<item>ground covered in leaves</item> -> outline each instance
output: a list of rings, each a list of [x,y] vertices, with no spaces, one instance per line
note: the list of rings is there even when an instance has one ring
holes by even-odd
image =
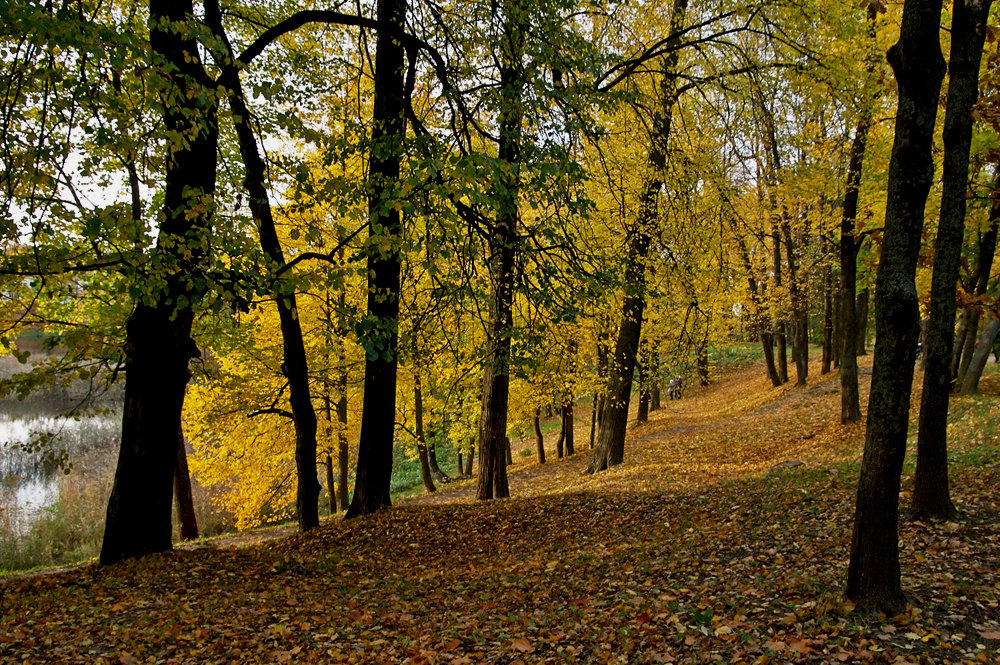
[[[412,500],[366,520],[331,520],[315,532],[237,548],[219,546],[174,552],[104,569],[92,565],[52,575],[13,577],[0,582],[0,661],[90,663],[639,663],[1000,662],[1000,464],[1000,375],[988,376],[983,396],[957,399],[953,408],[953,496],[962,514],[954,523],[902,523],[903,583],[912,605],[899,617],[861,617],[843,598],[855,482],[864,434],[862,426],[840,427],[836,377],[814,374],[807,389],[769,388],[758,366],[730,372],[710,388],[694,390],[630,433],[624,466],[593,477],[581,475],[589,451],[540,467],[520,456],[511,471],[512,500],[488,503],[470,502],[467,485]],[[912,465],[907,463],[903,505]]]

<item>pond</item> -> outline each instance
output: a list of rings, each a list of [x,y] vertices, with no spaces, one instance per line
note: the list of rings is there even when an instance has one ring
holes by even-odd
[[[116,457],[120,432],[120,416],[110,412],[74,417],[47,415],[20,415],[0,414],[0,538],[6,549],[16,549],[24,545],[16,541],[31,537],[40,524],[59,515],[59,519],[86,508],[89,514],[100,516],[100,504],[106,500],[108,488]],[[98,504],[94,506],[82,506],[84,502]],[[73,505],[60,506],[61,502]]]

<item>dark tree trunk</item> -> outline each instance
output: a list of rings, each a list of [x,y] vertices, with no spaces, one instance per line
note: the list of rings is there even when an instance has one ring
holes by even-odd
[[[857,294],[856,309],[856,326],[856,352],[857,356],[863,356],[867,355],[866,343],[867,345],[870,292],[870,288],[866,287],[864,290]]]
[[[906,446],[911,389],[918,332],[918,310],[915,278],[926,200],[933,176],[932,146],[939,91],[945,68],[939,45],[941,0],[904,0],[900,39],[886,55],[898,81],[899,97],[894,140],[887,184],[887,202],[882,251],[876,277],[876,348],[868,412],[865,449],[858,486],[846,593],[860,611],[894,615],[906,606],[901,586],[898,541],[898,514],[901,470]]]
[[[533,419],[533,424],[536,441],[536,445],[538,460],[539,464],[545,464],[546,461],[545,456],[544,441],[542,432],[540,426],[540,408],[536,408]]]
[[[463,453],[458,451],[457,456],[457,475],[460,477],[465,476],[465,470]]]
[[[858,380],[857,345],[859,336],[857,311],[856,307],[857,255],[861,244],[856,231],[856,220],[861,179],[868,134],[872,118],[871,105],[866,102],[861,109],[851,148],[840,230],[840,257],[841,275],[839,297],[838,335],[840,342],[839,366],[841,390],[841,424],[855,423],[861,419]],[[868,12],[868,29],[870,38],[874,35],[874,24],[877,14],[872,3]],[[868,64],[869,76],[874,68],[874,64]]]
[[[423,406],[421,381],[419,375],[414,373],[414,402],[416,434],[416,441],[421,468],[422,480],[428,492],[435,492],[436,488],[434,484],[432,475],[424,432],[423,417]]]
[[[966,290],[980,297],[986,294],[991,274],[991,268],[994,258],[998,237],[998,226],[1000,226],[1000,168],[998,170],[993,189],[993,202],[990,211],[988,230],[979,237],[976,268],[975,274],[971,276],[970,285]],[[957,367],[957,386],[963,386],[976,344],[980,316],[979,307],[969,307],[963,313],[963,324],[960,328],[966,330],[964,348],[960,346],[956,349],[956,356],[953,361],[953,367]],[[960,336],[956,341],[956,346],[962,341]]]
[[[793,356],[796,369],[796,386],[806,386],[808,374],[808,304],[805,292],[800,283],[801,277],[798,264],[795,245],[787,215],[782,215],[781,230],[785,247],[786,261],[788,266],[789,288],[792,308],[793,326]]]
[[[466,455],[464,471],[464,476],[473,477],[473,469],[475,453],[475,440],[470,441],[470,448]],[[482,461],[480,461],[480,466],[482,466]]]
[[[366,352],[363,401],[354,492],[347,514],[349,518],[371,513],[391,505],[390,491],[395,423],[396,383],[401,258],[398,240],[402,233],[399,209],[390,200],[399,179],[405,129],[404,112],[404,50],[395,34],[404,30],[407,7],[406,0],[378,0],[377,17],[380,28],[377,38],[375,64],[371,148],[369,156],[368,209],[371,230],[366,249],[368,277],[366,322],[372,326],[361,340]]]
[[[991,0],[966,1],[956,0],[953,6],[950,55],[948,68],[949,80],[943,134],[944,150],[940,215],[935,244],[927,341],[923,351],[926,357],[917,442],[917,458],[912,499],[912,515],[918,519],[950,519],[956,512],[949,493],[947,449],[947,420],[952,376],[950,372],[956,312],[956,293],[965,226],[966,203],[973,124],[972,110],[978,98],[979,70]]]
[[[294,288],[285,288],[280,280],[276,280],[274,298],[278,312],[283,344],[282,372],[288,380],[289,400],[296,437],[295,454],[297,477],[296,505],[299,528],[304,532],[319,525],[319,503],[320,485],[317,475],[317,420],[310,396],[308,364],[298,313]],[[250,112],[247,106],[238,73],[233,67],[228,67],[224,79],[231,92],[229,99],[242,158],[246,171],[244,185],[248,194],[248,202],[257,225],[260,244],[277,274],[284,269],[285,261],[273,218],[266,185],[266,169],[250,124]],[[215,26],[218,37],[224,38],[220,16]]]
[[[326,476],[328,487],[329,513],[331,516],[337,513],[338,507],[334,471],[334,464],[332,456],[328,454],[325,460]]]
[[[833,323],[834,319],[833,308],[833,288],[832,269],[829,263],[825,263],[822,270],[823,293],[823,332],[822,343],[821,374],[830,373],[834,354],[833,341]],[[829,242],[824,241],[824,253],[830,253]]]
[[[565,433],[565,441],[566,453],[569,457],[575,454],[574,445],[574,405],[572,400],[562,407],[562,428]]]
[[[491,255],[489,259],[492,288],[487,345],[487,359],[484,367],[482,407],[479,429],[479,448],[480,460],[477,499],[486,500],[509,497],[505,458],[505,446],[509,399],[509,382],[513,296],[515,275],[515,261],[518,239],[521,148],[523,115],[522,98],[525,82],[523,59],[524,48],[525,10],[521,0],[505,0],[503,4],[504,14],[504,34],[501,41],[500,92],[498,158],[505,166],[496,174],[493,189],[497,204],[497,216],[489,242]]]
[[[177,463],[174,480],[174,492],[180,524],[180,536],[182,540],[193,540],[198,538],[198,528],[193,499],[191,482],[187,460],[186,446],[183,431],[179,428],[177,434]]]
[[[679,95],[674,76],[678,61],[678,50],[673,50],[662,59],[657,103],[658,108],[653,121],[648,161],[651,177],[644,186],[641,197],[639,215],[635,228],[629,234],[624,283],[625,290],[621,323],[614,353],[609,362],[608,379],[598,438],[587,473],[595,473],[621,463],[623,459],[628,410],[645,303],[645,265],[656,220],[658,199],[666,166],[673,108]],[[677,43],[687,6],[687,0],[675,0],[672,8],[670,42]]]
[[[562,425],[562,412],[560,407],[560,421],[561,423],[560,432],[556,442],[556,447],[557,459],[562,459],[564,456],[564,445],[566,432]]]
[[[598,408],[598,400],[596,394],[592,400],[590,424],[589,449],[593,449],[595,440],[596,432]]]
[[[200,354],[190,335],[193,316],[190,302],[203,296],[191,286],[204,264],[215,191],[218,131],[217,108],[208,94],[208,102],[202,104],[204,85],[214,89],[200,62],[198,44],[175,26],[194,15],[191,1],[150,0],[150,46],[157,61],[162,61],[167,88],[160,94],[164,105],[164,128],[168,135],[184,135],[188,140],[168,154],[166,164],[163,216],[155,252],[163,269],[164,290],[150,303],[138,303],[126,323],[125,358],[125,390],[121,440],[118,461],[108,506],[100,562],[107,566],[123,559],[171,549],[173,488],[184,394],[189,377],[188,361]]]
[[[649,353],[647,340],[641,339],[638,353],[639,357],[637,361],[637,376],[639,387],[639,399],[636,420],[637,423],[648,423],[650,399],[648,363],[649,361]]]
[[[776,316],[773,322],[773,339],[776,346],[776,368],[778,377],[781,384],[788,382],[787,361],[787,344],[785,322]],[[781,254],[781,243],[778,226],[775,222],[772,231],[772,268],[775,286],[780,291],[783,284]]]
[[[770,326],[766,323],[763,308],[760,284],[754,276],[753,267],[747,247],[741,236],[737,235],[737,245],[740,251],[740,256],[747,276],[748,288],[752,309],[752,327],[755,328],[761,345],[765,361],[765,367],[769,379],[775,387],[782,385],[774,362],[773,337]]]
[[[995,345],[1000,327],[1000,320],[996,319],[996,314],[992,313],[988,315],[974,352],[970,361],[970,365],[961,388],[961,394],[968,395],[978,393],[978,383],[981,377],[990,354]],[[1000,309],[1000,297],[999,295],[995,305]]]
[[[338,475],[337,490],[338,502],[341,510],[346,510],[349,504],[349,494],[348,490],[349,478],[349,445],[347,432],[348,422],[347,375],[346,358],[342,358],[342,363],[339,372],[338,382],[340,391],[337,406],[337,414],[340,425],[338,440]]]

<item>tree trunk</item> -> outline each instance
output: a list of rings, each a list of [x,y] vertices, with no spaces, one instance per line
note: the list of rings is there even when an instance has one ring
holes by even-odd
[[[332,456],[328,454],[325,459],[326,477],[328,485],[329,505],[329,513],[331,516],[337,513],[338,506],[335,481],[334,476],[334,465]]]
[[[621,463],[623,459],[628,410],[645,302],[645,265],[656,220],[658,199],[666,167],[673,109],[679,95],[675,75],[678,63],[678,48],[662,56],[657,103],[650,135],[650,146],[648,156],[648,167],[651,174],[642,191],[637,222],[628,237],[628,251],[624,280],[625,291],[620,328],[613,357],[610,359],[605,402],[596,446],[587,473],[595,473]],[[674,0],[671,15],[669,44],[678,44],[688,0]]]
[[[793,332],[793,356],[796,369],[796,386],[806,386],[808,374],[808,305],[804,291],[800,284],[800,277],[795,245],[787,215],[783,213],[780,227],[785,247],[786,259],[788,267],[789,288],[792,310]]]
[[[856,341],[856,355],[861,356],[867,355],[866,347],[867,341],[870,293],[870,289],[867,286],[864,290],[857,294],[856,309],[857,314],[856,329],[857,340]]]
[[[199,534],[193,499],[191,481],[188,467],[185,441],[182,429],[179,427],[177,434],[177,463],[174,479],[174,492],[180,524],[180,536],[182,540],[192,540],[197,539]]]
[[[484,367],[482,409],[479,427],[479,450],[480,460],[477,500],[509,497],[505,458],[505,446],[509,398],[510,360],[513,295],[518,237],[521,148],[523,116],[522,99],[525,83],[523,59],[525,34],[525,8],[520,0],[504,0],[504,34],[501,40],[500,91],[498,159],[505,166],[494,176],[493,191],[497,204],[497,216],[489,242],[491,255],[489,259],[492,288],[487,345],[487,359]]]
[[[788,381],[787,362],[787,343],[784,320],[780,316],[775,316],[773,322],[773,338],[776,345],[776,370],[781,385]],[[775,287],[780,290],[783,283],[781,255],[781,243],[778,226],[775,222],[772,231],[772,268]]]
[[[987,231],[979,237],[976,270],[970,281],[969,291],[980,297],[986,294],[990,278],[998,237],[998,227],[1000,227],[1000,169],[998,169],[993,188],[993,203],[991,207]],[[965,382],[965,377],[975,349],[980,316],[978,307],[970,307],[962,314],[965,332],[965,345],[956,349],[956,357],[953,361],[953,367],[957,367],[957,385],[962,386]],[[956,344],[962,339],[958,337]]]
[[[414,406],[416,425],[416,441],[420,463],[423,483],[428,492],[435,492],[436,488],[434,485],[424,433],[423,418],[423,412],[422,389],[419,375],[414,373]]]
[[[875,358],[868,411],[865,449],[859,480],[846,593],[860,611],[895,615],[906,606],[901,586],[898,541],[898,508],[901,474],[907,436],[910,398],[918,330],[918,311],[915,278],[926,200],[933,176],[932,146],[939,91],[945,68],[939,45],[941,0],[905,0],[899,41],[886,54],[898,82],[899,99],[887,188],[887,202],[882,251],[876,275],[876,337]]]
[[[296,510],[300,531],[306,531],[319,525],[319,502],[320,486],[316,471],[317,455],[317,420],[310,395],[308,364],[293,286],[287,289],[280,279],[275,279],[274,299],[277,307],[283,344],[282,372],[288,380],[289,400],[296,438],[295,453],[297,479]],[[246,171],[244,185],[248,194],[248,202],[257,225],[260,246],[271,262],[276,278],[286,264],[274,222],[266,185],[266,169],[250,124],[250,118],[238,72],[232,67],[228,67],[224,79],[231,92],[229,99],[242,158]],[[223,36],[220,16],[215,28],[219,37]]]
[[[865,103],[862,107],[851,148],[840,230],[840,254],[841,276],[838,302],[840,307],[838,333],[841,344],[839,369],[841,389],[841,424],[849,424],[859,421],[861,417],[858,378],[857,347],[858,339],[858,320],[856,307],[857,255],[861,244],[856,232],[856,220],[860,186],[868,133],[872,118],[871,104]],[[873,38],[874,24],[877,14],[873,5],[869,5],[868,18],[869,35]]]
[[[150,0],[150,45],[156,61],[165,63],[161,70],[169,85],[160,93],[164,109],[165,134],[187,136],[187,140],[172,150],[167,158],[162,219],[155,253],[164,268],[164,289],[150,304],[139,302],[128,319],[125,334],[125,392],[119,457],[107,511],[100,563],[107,566],[123,559],[171,549],[173,488],[184,394],[189,377],[188,361],[200,354],[190,335],[193,315],[190,303],[203,295],[190,286],[202,270],[214,206],[218,133],[216,104],[202,102],[206,75],[199,58],[197,42],[177,27],[194,13],[191,1]]]
[[[475,440],[470,441],[470,448],[466,455],[465,461],[464,476],[473,477],[473,469],[475,453]],[[482,468],[482,461],[480,461],[480,465]]]
[[[340,393],[337,404],[337,413],[340,426],[338,438],[338,476],[337,489],[338,503],[342,511],[346,510],[349,504],[349,444],[347,432],[348,423],[347,372],[346,364],[341,364],[338,378]]]
[[[648,422],[650,400],[648,362],[649,362],[649,353],[647,340],[641,339],[638,354],[637,367],[639,395],[639,399],[636,420],[637,423],[644,423]]]
[[[536,441],[536,445],[538,460],[539,464],[545,464],[545,453],[543,435],[540,426],[540,408],[536,407],[533,419],[533,424]]]
[[[396,384],[401,257],[398,239],[402,232],[399,209],[391,201],[399,179],[405,132],[404,107],[405,51],[394,33],[405,30],[406,0],[378,0],[377,18],[380,28],[377,36],[374,79],[374,94],[368,184],[368,212],[371,229],[367,244],[367,321],[371,326],[361,341],[366,350],[363,400],[354,493],[346,515],[350,518],[371,513],[391,505],[390,490],[395,422]]]
[[[833,310],[833,290],[832,269],[829,263],[824,263],[822,275],[823,289],[823,332],[822,343],[821,374],[830,373],[834,354],[833,345],[833,323],[834,319]],[[824,252],[829,253],[829,241],[824,241]]]
[[[575,454],[574,445],[574,405],[572,400],[562,407],[562,428],[565,433],[565,444],[567,457]]]
[[[941,207],[934,254],[927,342],[924,351],[926,358],[917,443],[917,456],[912,503],[913,516],[918,519],[950,519],[956,512],[949,494],[947,448],[947,421],[952,375],[950,371],[956,312],[956,293],[965,226],[966,203],[973,124],[972,110],[978,98],[979,70],[991,0],[966,1],[956,0],[953,7],[951,48],[948,68],[949,80],[943,134],[944,148]]]
[[[970,362],[969,370],[961,387],[961,395],[971,395],[978,392],[978,383],[984,370],[988,357],[996,343],[1000,323],[995,314],[991,314],[987,318]],[[1000,308],[1000,295],[996,303]]]

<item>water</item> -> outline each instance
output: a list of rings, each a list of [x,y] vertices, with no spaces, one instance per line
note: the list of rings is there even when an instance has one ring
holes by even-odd
[[[120,430],[120,418],[113,415],[94,415],[72,418],[61,416],[41,415],[16,417],[0,414],[0,510],[6,512],[7,528],[17,535],[24,535],[46,510],[58,501],[60,494],[60,476],[67,472],[84,477],[95,476],[103,471],[108,457],[105,453],[116,449]]]

